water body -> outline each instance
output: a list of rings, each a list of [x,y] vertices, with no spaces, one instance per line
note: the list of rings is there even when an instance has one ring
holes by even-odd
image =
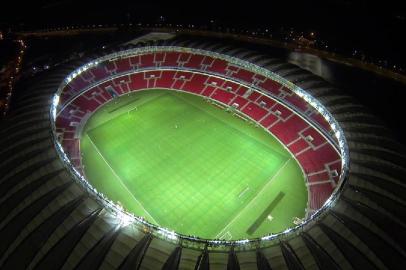
[[[394,80],[380,76],[370,72],[349,66],[322,59],[316,56],[307,54],[286,52],[285,59],[301,66],[322,77],[327,81],[340,88],[347,94],[354,97],[357,101],[365,106],[379,119],[394,132],[397,139],[405,144],[406,142],[406,130],[403,126],[403,116],[406,115],[404,110],[406,85]]]

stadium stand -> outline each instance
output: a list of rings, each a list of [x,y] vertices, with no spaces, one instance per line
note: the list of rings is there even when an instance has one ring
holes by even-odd
[[[280,85],[279,83],[268,78],[261,78],[261,76],[240,67],[237,67],[223,60],[214,59],[206,55],[205,56],[193,54],[173,52],[158,53],[149,53],[132,57],[127,60],[120,58],[106,63],[102,63],[88,71],[85,72],[86,75],[82,75],[69,84],[72,89],[69,91],[64,91],[64,96],[63,100],[66,100],[80,90],[90,83],[99,82],[113,75],[117,75],[131,72],[135,66],[137,70],[144,68],[182,68],[189,70],[203,71],[214,75],[225,76],[231,79],[234,79],[247,85],[254,85],[261,90],[268,93],[272,96],[282,99],[284,103],[292,105],[297,110],[310,116],[312,120],[330,133],[330,127],[326,121],[301,98],[287,88]],[[261,95],[257,92],[253,92],[249,98],[252,102]],[[210,86],[205,95],[210,95],[212,91]],[[155,59],[162,59],[158,62],[153,60]],[[217,78],[212,79],[214,82]],[[86,79],[81,78],[85,76]]]
[[[158,88],[164,88],[184,91],[208,97],[218,102],[228,105],[235,103],[240,104],[239,111],[268,130],[274,135],[290,150],[300,164],[306,175],[323,174],[329,176],[316,182],[312,181],[312,185],[317,185],[320,181],[325,196],[310,201],[308,211],[313,212],[320,208],[331,194],[337,184],[332,175],[328,174],[327,163],[340,162],[340,156],[331,144],[312,126],[292,110],[277,100],[260,92],[254,91],[244,98],[246,92],[228,92],[224,90],[224,85],[231,85],[233,82],[206,74],[189,72],[185,70],[180,75],[174,70],[165,70],[159,71],[148,71],[135,73],[115,78],[100,85],[94,86],[83,86],[84,92],[80,90],[75,91],[78,95],[61,111],[57,121],[57,129],[62,131],[62,143],[77,169],[81,171],[79,142],[77,138],[73,138],[73,134],[80,134],[73,127],[78,127],[84,112],[92,113],[110,99],[106,89],[113,88],[118,95],[134,91]],[[188,84],[178,84],[180,88],[174,87],[180,77],[189,78]],[[310,198],[313,198],[313,190],[309,188]],[[292,142],[301,142],[301,147],[296,143],[292,147]],[[340,168],[337,168],[336,174],[340,174]],[[265,106],[260,102],[265,102],[269,108]],[[311,141],[305,138],[312,137]],[[64,119],[59,122],[59,118]],[[327,180],[329,184],[325,185]],[[81,112],[78,116],[77,112]]]
[[[0,123],[0,255],[0,269],[246,269],[402,269],[406,263],[405,234],[406,191],[404,186],[406,151],[390,134],[387,129],[370,117],[361,122],[348,116],[361,112],[370,115],[365,109],[354,101],[350,100],[338,90],[330,91],[330,87],[313,77],[297,84],[319,100],[346,99],[345,104],[322,103],[331,113],[343,129],[348,143],[351,166],[345,181],[331,204],[298,228],[277,236],[249,241],[227,243],[219,245],[199,239],[172,238],[148,227],[124,223],[76,182],[59,156],[53,140],[49,138],[50,112],[50,100],[60,84],[72,71],[73,67],[78,67],[106,54],[102,52],[48,71],[45,77],[34,77],[17,91],[9,117]],[[268,129],[275,123],[290,120],[279,102],[283,102],[289,112],[292,108],[306,116],[308,125],[301,130],[294,129],[296,137],[288,138],[286,146],[298,157],[309,155],[315,162],[318,158],[317,151],[327,155],[322,159],[323,169],[313,162],[308,162],[312,173],[307,173],[309,188],[315,193],[310,203],[315,208],[325,201],[333,180],[337,183],[341,162],[333,159],[325,139],[330,136],[330,128],[323,117],[299,99],[281,93],[280,83],[267,80],[256,85],[271,96],[261,96],[253,101],[244,96],[257,76],[244,75],[222,85],[224,91],[236,95],[229,103],[238,102],[241,108],[251,102],[269,111],[259,122]],[[102,63],[81,74],[81,81],[102,96],[89,95],[84,85],[68,85],[60,99],[62,111],[56,123],[63,139],[71,138],[77,127],[69,124],[83,118],[86,110],[93,111],[112,97],[106,89],[110,86],[121,93],[135,89],[144,89],[150,87],[142,72],[129,75],[144,65],[140,56],[130,56],[129,65],[116,58],[115,76],[130,76],[126,88],[103,80],[111,76]],[[175,70],[172,87],[201,94],[204,88],[205,78],[178,72],[179,68],[206,72],[211,62],[200,55],[192,56],[184,52],[166,52],[164,56],[150,57],[148,64]],[[220,46],[214,47],[210,42],[175,40],[138,45],[131,47],[170,45],[194,46],[201,49],[218,48],[213,51],[236,57],[249,54],[243,50]],[[263,66],[281,76],[287,72],[291,73],[299,68],[270,58]],[[235,73],[220,63],[212,76],[232,78]],[[236,85],[245,79],[250,80],[244,88]],[[88,104],[84,99],[73,99],[77,95],[92,101]],[[216,99],[217,87],[210,97]],[[218,98],[219,102],[229,99]],[[312,88],[305,85],[317,85]]]

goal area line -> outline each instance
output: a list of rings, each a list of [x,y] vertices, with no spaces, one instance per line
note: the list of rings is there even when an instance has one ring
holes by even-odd
[[[279,203],[285,195],[285,193],[281,192],[279,192],[276,197],[272,200],[268,206],[254,222],[248,229],[246,232],[248,235],[252,235],[260,226],[265,220],[267,217],[272,211]]]
[[[268,181],[256,195],[256,196],[249,201],[236,215],[225,227],[222,228],[220,232],[216,234],[215,238],[219,238],[220,236],[224,235],[227,230],[244,212],[247,209],[254,203],[255,203],[259,196],[264,192],[273,181],[272,180],[276,178],[284,169],[288,163],[293,159],[290,158],[286,160],[286,161],[279,169]]]

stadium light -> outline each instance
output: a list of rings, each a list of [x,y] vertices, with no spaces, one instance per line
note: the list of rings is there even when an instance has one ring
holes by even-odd
[[[60,99],[58,94],[55,94],[52,100],[51,112],[52,118],[55,122],[56,117],[57,107],[59,103],[59,101]]]
[[[251,241],[248,239],[243,239],[245,240],[241,240],[235,241],[239,244],[245,244]]]
[[[333,193],[319,210],[313,213],[311,217],[317,217],[325,209],[332,206],[335,202],[340,190],[339,188],[346,176],[349,164],[349,158],[347,142],[342,129],[329,111],[322,105],[320,101],[301,88],[275,73],[269,70],[235,57],[200,49],[189,48],[173,46],[148,46],[124,50],[100,57],[76,69],[68,75],[58,89],[52,100],[51,109],[51,123],[54,136],[54,143],[58,153],[64,164],[73,175],[76,180],[92,195],[108,209],[114,213],[122,226],[126,226],[133,223],[145,225],[156,235],[160,235],[168,239],[175,240],[179,239],[188,240],[197,244],[203,244],[222,245],[227,246],[233,243],[238,244],[245,244],[252,240],[246,239],[234,241],[220,240],[207,240],[178,234],[173,231],[153,225],[144,220],[129,213],[110,200],[103,194],[98,192],[75,168],[64,151],[62,146],[57,139],[55,124],[60,95],[67,85],[76,77],[87,70],[103,62],[109,61],[116,58],[136,56],[144,54],[165,51],[186,52],[206,55],[225,60],[231,63],[271,79],[290,89],[314,108],[326,120],[337,139],[342,162],[342,171],[340,175],[339,185]],[[282,232],[275,234],[270,234],[258,239],[258,241],[272,241],[280,236],[287,235],[301,227],[311,219],[308,218],[295,227],[288,228]],[[255,86],[256,91],[260,91],[263,95],[268,95],[275,99],[270,93]],[[115,76],[124,75],[122,74],[116,74]],[[214,73],[215,77],[220,75]]]
[[[131,224],[135,221],[134,217],[133,217],[128,214],[124,212],[123,209],[119,209],[123,211],[119,211],[116,212],[116,216],[119,221],[120,226],[124,227],[129,225],[130,224]]]
[[[178,238],[177,234],[173,231],[171,231],[165,228],[159,228],[158,232],[165,237],[169,239],[174,240],[178,239]]]

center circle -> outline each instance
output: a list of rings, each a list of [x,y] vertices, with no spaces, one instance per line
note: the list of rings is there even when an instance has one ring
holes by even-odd
[[[80,136],[80,148],[85,177],[93,187],[126,210],[158,226],[168,228],[180,234],[197,236],[201,238],[230,240],[256,238],[273,233],[277,233],[294,226],[296,221],[305,219],[308,197],[308,193],[301,167],[289,151],[273,135],[239,112],[214,100],[189,93],[165,89],[147,89],[116,97],[99,108],[90,115],[82,128]]]

